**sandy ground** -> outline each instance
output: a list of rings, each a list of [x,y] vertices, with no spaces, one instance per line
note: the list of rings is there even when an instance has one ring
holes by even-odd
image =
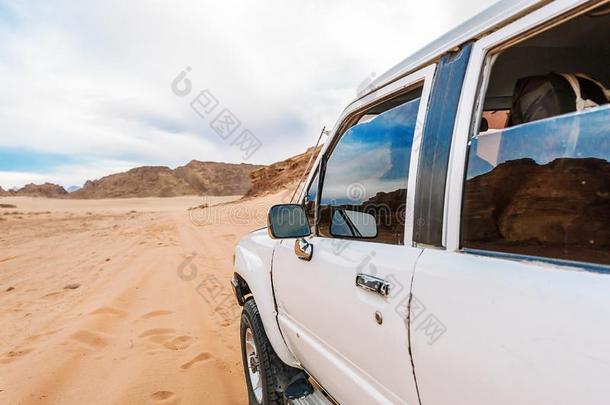
[[[246,397],[238,334],[240,309],[235,302],[229,285],[232,269],[233,248],[240,236],[264,225],[268,206],[287,198],[286,192],[244,202],[227,203],[201,210],[186,210],[204,202],[201,197],[159,198],[108,200],[59,200],[17,197],[0,198],[0,204],[14,204],[18,208],[0,208],[0,404],[246,404]],[[211,205],[232,200],[236,197],[218,197],[204,201]]]

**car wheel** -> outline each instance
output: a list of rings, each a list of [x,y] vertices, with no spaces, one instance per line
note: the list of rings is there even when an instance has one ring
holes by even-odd
[[[241,318],[240,332],[242,355],[242,359],[248,391],[249,404],[254,405],[269,405],[284,404],[281,393],[277,391],[277,374],[279,370],[275,365],[278,359],[265,333],[259,313],[258,309],[253,299],[249,299],[244,305]]]

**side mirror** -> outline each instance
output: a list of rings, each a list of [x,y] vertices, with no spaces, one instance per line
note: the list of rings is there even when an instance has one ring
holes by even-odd
[[[268,215],[268,233],[272,239],[299,238],[309,236],[311,231],[307,217],[304,209],[301,205],[295,204],[279,204],[270,208]]]
[[[374,216],[368,213],[348,209],[334,208],[330,228],[330,232],[333,236],[342,237],[369,238],[376,238],[378,231],[376,220]]]

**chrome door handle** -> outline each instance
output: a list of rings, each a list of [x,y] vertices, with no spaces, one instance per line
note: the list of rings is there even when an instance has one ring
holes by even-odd
[[[383,296],[389,295],[390,288],[390,284],[384,280],[377,277],[361,273],[358,273],[356,277],[356,286],[369,291],[374,292]]]
[[[311,260],[313,253],[313,244],[310,243],[303,238],[299,238],[295,240],[294,250],[297,257],[302,260],[309,261]]]

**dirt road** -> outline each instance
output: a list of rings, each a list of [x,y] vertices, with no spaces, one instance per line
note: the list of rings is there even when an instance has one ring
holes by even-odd
[[[246,397],[238,338],[239,310],[230,290],[233,247],[241,235],[264,225],[267,207],[286,196],[279,194],[268,197],[188,212],[185,208],[202,202],[196,198],[134,200],[113,200],[112,204],[20,198],[1,198],[0,203],[15,203],[16,209],[0,209],[0,374],[0,404],[245,404]],[[212,204],[228,200],[220,198],[207,203]]]

